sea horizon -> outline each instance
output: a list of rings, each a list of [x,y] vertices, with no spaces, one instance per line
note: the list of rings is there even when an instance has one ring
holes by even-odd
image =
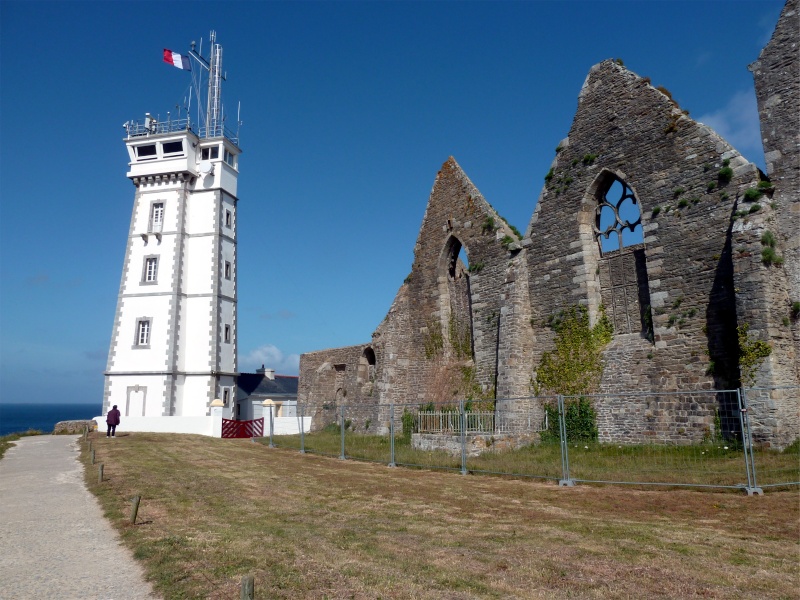
[[[102,415],[102,401],[96,402],[0,402],[0,435],[37,430],[43,433],[52,433],[57,422],[69,420],[86,420]],[[103,426],[99,422],[97,426]]]

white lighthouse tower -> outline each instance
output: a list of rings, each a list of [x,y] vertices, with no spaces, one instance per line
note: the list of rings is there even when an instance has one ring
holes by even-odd
[[[126,122],[126,144],[130,160],[127,176],[136,188],[105,378],[103,414],[116,404],[124,417],[208,416],[210,403],[218,398],[224,402],[224,416],[231,418],[236,394],[237,368],[237,215],[238,137],[224,128],[221,103],[222,49],[212,32],[208,61],[193,50],[189,53],[196,65],[208,72],[207,101],[200,123],[192,122],[188,112],[186,118],[159,120],[148,113],[143,122]],[[184,57],[183,68],[188,68],[188,57]]]

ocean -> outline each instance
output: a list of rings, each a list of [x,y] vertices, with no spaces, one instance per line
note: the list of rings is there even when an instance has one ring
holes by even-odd
[[[30,429],[40,430],[45,433],[51,433],[54,429],[55,425],[58,421],[89,419],[101,415],[102,402],[95,403],[51,403],[47,404],[29,403],[0,403],[0,435],[26,431]],[[101,429],[105,428],[105,423],[97,423]]]

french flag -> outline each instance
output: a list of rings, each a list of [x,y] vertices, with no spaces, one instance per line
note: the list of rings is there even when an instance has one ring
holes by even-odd
[[[184,56],[167,49],[163,49],[163,61],[177,68],[185,70],[191,70],[190,62],[188,56]]]

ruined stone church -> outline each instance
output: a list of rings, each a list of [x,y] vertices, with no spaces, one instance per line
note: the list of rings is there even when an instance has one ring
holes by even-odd
[[[758,440],[782,446],[797,438],[800,427],[800,126],[800,16],[797,0],[787,1],[768,46],[749,67],[754,77],[767,170],[765,174],[710,128],[691,119],[668,93],[611,59],[592,67],[580,92],[577,111],[567,137],[553,144],[558,149],[524,235],[504,222],[451,156],[438,171],[415,246],[413,265],[383,321],[365,344],[307,353],[301,356],[298,401],[321,415],[322,407],[340,404],[362,408],[377,430],[386,432],[389,406],[473,398],[496,402],[533,397],[537,390],[537,365],[554,344],[553,320],[574,306],[584,307],[592,324],[605,316],[613,326],[613,336],[602,352],[603,373],[595,392],[688,392],[752,388],[751,413]],[[712,393],[707,401],[665,395],[642,408],[635,397],[611,396],[597,399],[598,418],[611,419],[605,439],[618,439],[610,416],[623,405],[634,415],[655,411],[672,420],[690,404],[697,430],[673,427],[672,435],[696,436],[718,409]],[[742,339],[765,342],[772,349],[751,375],[741,365]],[[646,423],[634,424],[644,440]]]

